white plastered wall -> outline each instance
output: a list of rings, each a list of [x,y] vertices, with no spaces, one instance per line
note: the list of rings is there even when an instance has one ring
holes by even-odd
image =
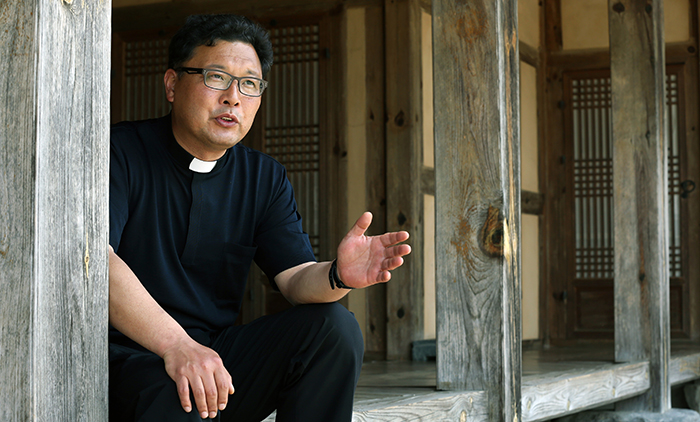
[[[608,0],[561,0],[562,32],[563,48],[567,50],[590,49],[601,48],[606,49],[609,45],[608,18]],[[663,0],[664,14],[665,38],[667,43],[688,41],[690,32],[690,5],[688,0]]]
[[[522,340],[539,339],[539,292],[540,278],[539,265],[540,259],[539,252],[539,216],[522,214],[521,223],[522,320]],[[538,171],[537,91],[537,71],[533,66],[521,61],[520,66],[520,97],[521,105],[520,109],[521,159],[521,189],[533,192],[539,192]],[[518,13],[519,35],[520,41],[536,49],[540,46],[540,29],[539,24],[540,8],[538,0],[519,0],[518,5]]]

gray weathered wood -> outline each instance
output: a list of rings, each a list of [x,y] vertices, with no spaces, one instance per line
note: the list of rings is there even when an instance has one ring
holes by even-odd
[[[385,5],[386,137],[387,231],[408,230],[411,236],[412,254],[406,258],[404,265],[392,272],[392,279],[387,285],[387,359],[410,359],[410,345],[412,341],[423,339],[423,236],[421,181],[422,156],[421,45],[421,13],[419,0],[386,0]]]
[[[663,12],[661,0],[609,0],[609,13],[611,69],[614,195],[615,295],[615,357],[618,362],[649,360],[651,389],[639,399],[626,402],[619,409],[662,412],[670,408],[670,390],[668,372],[670,345],[668,253],[666,235],[666,210],[667,146],[663,137],[665,100]]]
[[[433,5],[434,81],[436,168],[437,388],[449,390],[485,390],[488,394],[489,421],[520,421],[521,334],[520,297],[520,236],[519,61],[515,1],[478,1],[434,0]]]
[[[548,420],[615,402],[638,395],[649,389],[649,364],[644,362],[625,364],[599,364],[595,367],[543,374],[538,376],[524,377],[522,384],[522,415],[523,421],[535,422]]]
[[[0,194],[0,311],[0,421],[107,421],[107,231],[109,92],[111,4],[99,1],[9,0],[0,7]]]

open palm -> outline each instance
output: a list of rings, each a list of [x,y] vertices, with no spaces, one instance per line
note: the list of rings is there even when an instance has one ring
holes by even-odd
[[[390,271],[402,265],[404,261],[402,257],[410,253],[412,248],[408,245],[399,243],[408,239],[409,235],[406,231],[387,233],[377,236],[364,236],[372,221],[372,214],[366,211],[356,222],[341,242],[338,248],[337,262],[339,275],[342,281],[350,287],[361,288],[381,282],[387,282],[391,277]]]

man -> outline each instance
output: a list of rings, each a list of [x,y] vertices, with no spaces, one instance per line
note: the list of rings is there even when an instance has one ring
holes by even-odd
[[[269,157],[239,144],[251,126],[267,84],[264,79],[272,63],[272,49],[266,32],[245,18],[231,15],[193,16],[173,38],[164,82],[168,101],[172,104],[171,114],[160,119],[120,124],[113,128],[110,191],[110,411],[111,420],[199,421],[208,418],[241,421],[261,420],[276,409],[279,421],[350,421],[352,401],[362,361],[363,343],[355,317],[336,302],[350,290],[390,280],[390,271],[401,265],[410,247],[399,243],[409,238],[405,231],[370,238],[363,235],[371,222],[371,214],[364,213],[337,248],[337,261],[316,263],[301,221],[284,168]],[[250,265],[253,258],[294,307],[283,313],[267,316],[243,326],[234,326]]]

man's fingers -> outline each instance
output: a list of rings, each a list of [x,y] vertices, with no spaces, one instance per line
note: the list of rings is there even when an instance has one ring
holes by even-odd
[[[409,233],[405,231],[398,232],[387,233],[381,236],[381,239],[383,246],[387,247],[407,240],[409,237]]]
[[[350,231],[349,234],[353,236],[362,236],[366,231],[369,227],[372,221],[373,215],[369,212],[364,212],[358,219]]]
[[[218,410],[224,410],[227,404],[229,394],[232,394],[231,390],[233,387],[231,382],[231,378],[227,371],[224,370],[217,374],[218,400]]]
[[[192,405],[190,400],[190,396],[189,383],[186,377],[182,377],[177,383],[177,391],[183,408],[188,414],[192,409]]]
[[[210,379],[203,383],[206,396],[207,411],[206,415],[210,418],[215,418],[218,410],[218,406],[220,402],[219,397],[219,391],[218,386],[214,379]],[[202,416],[206,413],[202,412]],[[203,418],[207,418],[204,415]]]
[[[404,256],[410,254],[411,250],[410,245],[402,244],[391,247],[386,248],[384,254],[385,259],[390,258]]]
[[[197,378],[191,381],[192,394],[194,397],[196,407],[199,414],[201,418],[205,419],[209,417],[209,413],[206,394],[201,378],[197,377]]]

